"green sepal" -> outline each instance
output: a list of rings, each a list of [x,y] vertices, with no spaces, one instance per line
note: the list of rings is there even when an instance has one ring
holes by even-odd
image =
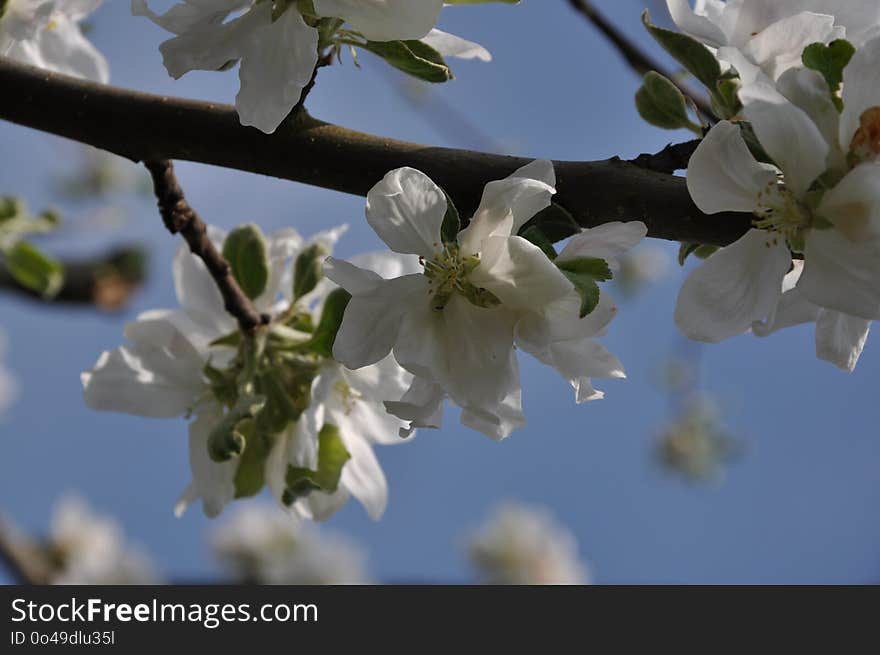
[[[341,325],[346,307],[351,299],[351,295],[343,289],[336,289],[327,296],[324,304],[320,321],[314,331],[311,339],[308,343],[308,348],[317,354],[332,359],[333,348],[339,328]]]
[[[246,295],[253,300],[260,296],[265,289],[268,282],[269,274],[268,247],[262,232],[258,225],[248,224],[235,228],[226,238],[223,248],[223,256],[230,265],[233,276]]]
[[[597,283],[599,281],[607,281],[613,278],[613,274],[606,261],[600,258],[588,257],[580,257],[555,263],[560,270],[573,285],[581,298],[581,305],[578,317],[582,318],[591,313],[596,307],[600,299],[601,291]]]
[[[325,424],[320,431],[318,438],[318,465],[317,470],[289,466],[287,471],[285,480],[287,487],[282,501],[289,506],[299,498],[304,497],[315,491],[331,494],[337,491],[344,465],[351,457],[342,440],[338,427],[331,424]]]

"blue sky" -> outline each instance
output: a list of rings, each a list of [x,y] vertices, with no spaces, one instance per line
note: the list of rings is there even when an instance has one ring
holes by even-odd
[[[684,272],[675,267],[667,277],[623,307],[604,343],[624,361],[630,379],[599,384],[608,394],[604,401],[576,407],[567,384],[553,372],[523,357],[524,403],[529,425],[500,445],[461,427],[451,412],[443,432],[423,432],[414,443],[379,451],[392,491],[386,516],[375,524],[352,502],[328,524],[368,547],[373,572],[383,580],[464,581],[469,574],[462,552],[463,537],[501,499],[546,504],[574,533],[598,583],[863,583],[880,581],[880,437],[878,433],[880,362],[876,340],[870,337],[857,372],[849,376],[814,358],[813,331],[808,325],[762,340],[746,335],[703,350],[702,382],[725,407],[727,424],[747,445],[720,485],[693,486],[657,467],[653,449],[660,425],[669,418],[668,399],[656,385],[657,371],[683,344],[672,323],[673,302]],[[136,242],[150,247],[153,275],[123,315],[99,315],[90,310],[47,308],[7,296],[0,297],[0,325],[11,341],[6,360],[21,385],[20,399],[0,421],[0,506],[28,529],[44,532],[54,500],[65,491],[76,491],[121,522],[132,540],[143,544],[166,572],[178,578],[202,578],[215,570],[204,539],[212,524],[196,510],[176,520],[170,509],[188,479],[185,423],[94,413],[83,405],[78,377],[104,349],[120,344],[122,324],[146,308],[174,306],[169,260],[177,243],[164,232],[150,198],[125,199],[129,219],[120,229],[91,233],[85,224],[94,206],[67,205],[68,226],[47,244],[57,253],[92,252],[110,244]],[[561,1],[525,0],[521,5],[445,9],[441,27],[485,44],[496,57],[492,64],[458,63],[456,81],[431,91],[494,140],[520,154],[566,159],[630,157],[688,136],[659,131],[639,121],[631,100],[638,82],[610,47]],[[363,199],[278,180],[201,165],[181,164],[178,169],[189,199],[206,219],[225,227],[254,220],[268,230],[291,225],[306,234],[346,221],[352,228],[337,250],[343,257],[381,246],[363,218]],[[464,147],[474,144],[438,128],[394,90],[400,79],[364,54],[361,71],[348,64],[323,71],[308,104],[314,116],[361,130],[426,143]],[[128,2],[114,0],[96,14],[91,38],[109,56],[116,85],[175,95],[231,102],[238,82],[235,72],[190,74],[176,83],[163,70],[157,46],[165,34],[147,21],[128,16]],[[18,193],[37,209],[56,201],[47,176],[74,167],[78,150],[71,143],[8,124],[0,124],[0,193]],[[600,2],[609,15],[647,46],[639,21],[640,2]]]

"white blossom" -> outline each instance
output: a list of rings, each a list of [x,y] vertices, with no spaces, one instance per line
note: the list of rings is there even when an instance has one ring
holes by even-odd
[[[17,397],[18,392],[16,380],[9,371],[2,366],[2,361],[0,361],[0,416],[10,407]],[[0,332],[0,359],[4,358],[7,348],[7,339],[5,333]]]
[[[392,250],[420,261],[423,270],[388,278],[331,257],[325,263],[325,273],[352,295],[334,346],[334,357],[353,370],[376,363],[392,352],[396,361],[416,377],[404,398],[386,403],[389,411],[411,423],[410,427],[440,427],[442,401],[448,397],[462,409],[462,423],[499,440],[524,423],[515,344],[556,368],[575,385],[579,401],[602,397],[590,386],[590,377],[622,377],[620,363],[591,338],[600,334],[616,312],[612,300],[602,293],[597,309],[584,319],[578,319],[581,300],[573,284],[542,250],[516,233],[530,218],[549,205],[556,179],[551,162],[535,161],[502,180],[489,183],[472,221],[452,240],[444,242],[441,229],[449,207],[445,193],[424,174],[408,167],[392,171],[368,193],[367,221]],[[645,235],[644,225],[615,223],[583,232],[572,239],[556,261],[585,257],[613,258]]]
[[[242,125],[252,126],[266,133],[273,133],[300,100],[303,90],[311,80],[319,57],[319,30],[313,17],[303,15],[294,2],[244,0],[183,0],[161,15],[152,11],[145,0],[132,0],[132,14],[146,17],[176,35],[160,45],[164,64],[170,75],[176,79],[193,70],[222,70],[239,60],[240,89],[235,101]],[[313,4],[318,17],[343,19],[350,28],[372,41],[414,40],[423,39],[447,56],[487,60],[491,57],[481,46],[434,29],[444,3],[440,0],[316,0]]]
[[[105,58],[82,33],[80,23],[100,6],[102,0],[1,0],[0,5],[0,55],[51,71],[104,83],[109,82],[109,67]]]
[[[697,206],[708,214],[729,210],[755,212],[754,228],[734,244],[714,254],[691,274],[680,291],[675,320],[686,336],[705,341],[718,341],[750,329],[761,335],[801,322],[816,321],[817,355],[851,372],[865,343],[870,321],[880,317],[880,147],[876,136],[880,118],[880,96],[876,63],[880,50],[879,37],[860,47],[844,71],[842,113],[838,114],[824,79],[816,72],[804,69],[785,73],[777,88],[760,75],[740,90],[744,117],[750,122],[761,145],[779,167],[757,161],[744,142],[739,125],[722,121],[711,130],[692,157],[688,171],[688,187]],[[792,262],[791,250],[802,254],[803,262]]]
[[[589,568],[580,560],[576,539],[564,526],[560,525],[546,509],[519,504],[507,503],[496,508],[491,517],[479,531],[471,536],[469,543],[470,560],[486,584],[528,585],[581,585],[590,583]]]
[[[215,530],[210,542],[215,555],[237,581],[261,584],[288,585],[322,585],[367,584],[371,581],[366,570],[366,555],[361,548],[340,535],[321,531],[289,514],[271,506],[255,503],[239,508]]]
[[[225,310],[222,297],[203,263],[182,243],[173,262],[175,288],[181,310],[156,310],[144,313],[124,329],[130,344],[102,354],[93,370],[82,374],[86,402],[94,409],[123,412],[157,418],[195,415],[189,428],[191,480],[175,509],[179,515],[192,503],[200,499],[205,513],[215,517],[236,495],[237,458],[216,462],[209,453],[209,437],[229,411],[213,392],[204,372],[207,364],[217,368],[228,364],[235,350],[215,344],[218,339],[237,332],[235,321]],[[374,518],[381,516],[387,501],[387,482],[370,445],[374,443],[401,443],[398,433],[405,423],[386,414],[380,400],[401,397],[411,377],[390,359],[358,372],[345,371],[332,360],[325,360],[312,383],[306,410],[280,434],[273,435],[274,443],[265,465],[266,482],[280,500],[285,499],[285,475],[289,465],[316,470],[319,432],[328,423],[336,426],[350,458],[343,467],[338,490],[332,494],[316,491],[292,503],[293,512],[320,520],[335,512],[351,495],[357,498]],[[258,311],[280,316],[292,308],[292,262],[295,256],[312,243],[320,243],[328,253],[344,229],[339,228],[319,234],[306,244],[294,230],[285,229],[267,238],[270,272],[266,290],[253,302]],[[332,285],[325,281],[295,305],[305,311],[317,308]],[[218,247],[224,242],[225,234],[211,227],[209,234]]]
[[[108,585],[159,584],[160,580],[153,564],[144,553],[126,543],[125,538],[119,526],[109,518],[97,515],[80,497],[66,496],[57,503],[52,518],[49,533],[50,546],[54,556],[60,563],[59,568],[52,574],[51,583],[61,585]]]
[[[681,31],[699,40],[714,50],[721,61],[733,65],[745,79],[754,66],[775,81],[788,70],[802,67],[801,57],[805,47],[813,43],[827,43],[844,37],[859,47],[880,27],[880,5],[874,0],[781,0],[735,0],[725,2],[721,0],[697,0],[692,8],[689,0],[666,0],[672,18]]]

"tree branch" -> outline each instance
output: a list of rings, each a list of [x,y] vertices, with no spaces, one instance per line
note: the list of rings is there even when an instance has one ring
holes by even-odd
[[[201,259],[215,282],[223,298],[226,311],[236,318],[241,329],[246,332],[268,322],[268,317],[261,316],[256,310],[248,297],[236,282],[229,264],[208,237],[206,225],[187,202],[175,175],[172,162],[168,160],[153,161],[148,160],[143,163],[151,174],[161,216],[166,227],[171,234],[180,234],[188,244],[192,253]]]
[[[644,153],[629,162],[635,165],[650,170],[665,173],[672,173],[678,170],[686,169],[691,157],[701,141],[697,139],[682,143],[670,144],[657,153],[649,154]]]
[[[390,170],[407,165],[421,170],[445,189],[465,213],[476,209],[486,183],[507,176],[530,159],[420,145],[361,133],[318,121],[303,111],[291,116],[272,136],[240,125],[233,106],[164,97],[115,88],[52,73],[0,58],[0,118],[86,143],[135,160],[153,161],[175,159],[205,163],[278,177],[363,196]],[[614,158],[590,162],[555,162],[558,180],[556,201],[570,211],[582,227],[591,227],[614,220],[644,220],[652,237],[725,246],[750,229],[750,214],[727,213],[706,217],[692,202],[682,178],[646,169]]]
[[[103,310],[112,311],[121,308],[128,300],[132,293],[145,279],[145,254],[140,248],[120,248],[100,257],[86,260],[61,261],[64,271],[64,283],[58,294],[47,300],[38,293],[18,283],[0,260],[0,290],[6,290],[46,302],[94,305]]]
[[[688,98],[692,101],[701,114],[708,119],[714,118],[714,113],[706,100],[693,92],[688,86],[679,81],[674,73],[668,70],[644,51],[612,23],[587,0],[568,0],[573,9],[582,15],[607,38],[623,57],[627,63],[640,77],[653,70],[659,73],[668,79]]]

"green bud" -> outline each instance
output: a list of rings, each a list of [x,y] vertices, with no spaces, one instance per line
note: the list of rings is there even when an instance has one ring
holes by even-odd
[[[269,273],[269,266],[266,241],[258,225],[248,224],[239,227],[232,231],[227,237],[223,247],[223,256],[230,264],[233,276],[246,295],[252,299],[259,297],[265,289],[268,281]]]
[[[302,251],[296,259],[294,266],[293,297],[295,301],[314,290],[320,280],[323,276],[322,269],[323,262],[329,252],[323,245],[316,243]]]

